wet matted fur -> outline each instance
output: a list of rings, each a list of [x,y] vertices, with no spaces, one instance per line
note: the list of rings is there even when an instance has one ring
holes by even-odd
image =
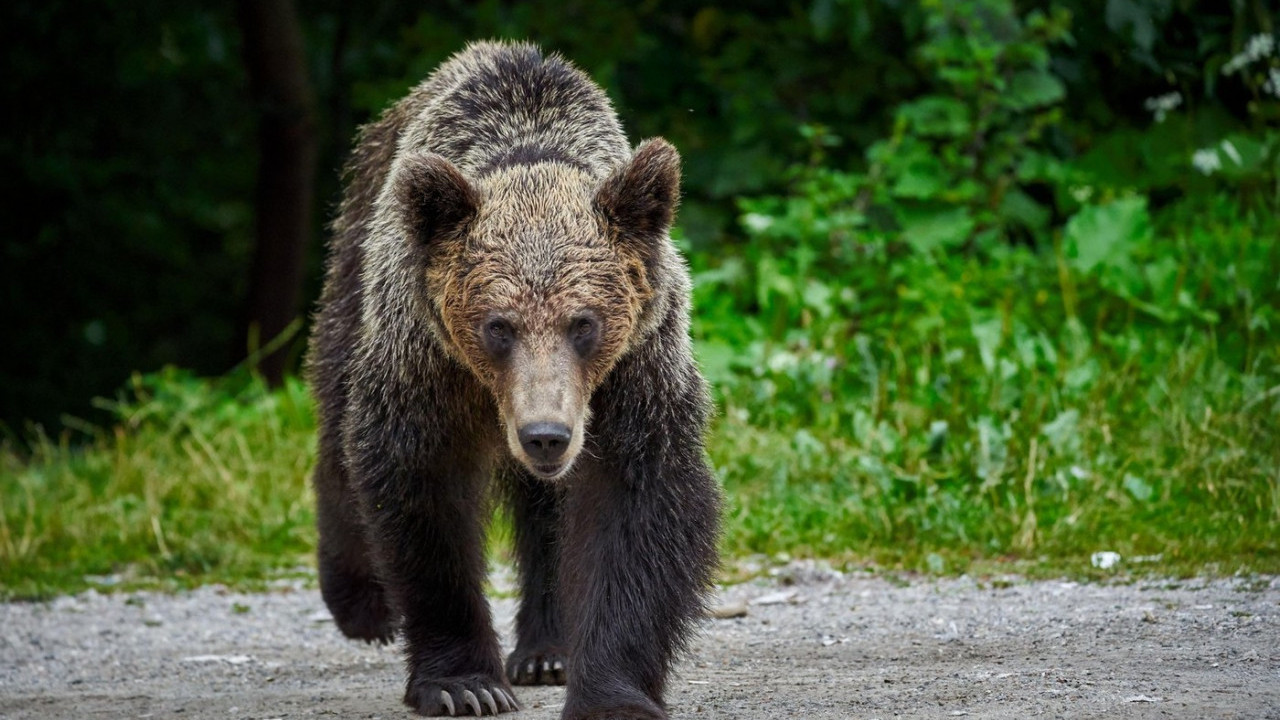
[[[399,630],[405,639],[409,677],[404,702],[421,714],[495,714],[516,708],[510,684],[568,683],[563,718],[662,718],[664,681],[703,606],[715,566],[719,495],[701,445],[710,404],[688,340],[689,274],[667,236],[679,195],[679,156],[660,138],[630,148],[606,95],[566,60],[523,43],[470,44],[361,133],[347,171],[347,188],[333,232],[323,294],[307,358],[320,416],[317,488],[321,590],[340,630],[352,638],[388,642]],[[510,503],[522,589],[515,650],[504,664],[483,590],[485,497],[492,486]]]

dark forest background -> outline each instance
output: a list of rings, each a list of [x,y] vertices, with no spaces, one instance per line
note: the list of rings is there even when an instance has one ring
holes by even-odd
[[[786,195],[817,166],[858,173],[921,206],[934,201],[963,209],[964,217],[934,215],[927,229],[972,245],[994,227],[999,244],[1048,244],[1079,205],[1064,168],[1085,169],[1145,196],[1154,212],[1194,193],[1230,192],[1274,210],[1276,100],[1267,91],[1268,56],[1256,58],[1252,77],[1224,69],[1258,35],[1274,34],[1275,6],[1262,0],[1075,0],[943,3],[926,0],[845,0],[597,3],[567,0],[402,3],[133,1],[107,4],[14,0],[0,9],[5,45],[0,191],[6,209],[0,263],[5,353],[0,353],[0,422],[20,436],[35,422],[57,431],[64,416],[96,419],[90,398],[111,395],[132,373],[174,364],[208,376],[226,373],[274,339],[278,354],[256,353],[268,378],[296,370],[321,268],[324,227],[339,197],[339,171],[355,131],[472,38],[528,38],[570,57],[607,88],[633,140],[663,134],[681,149],[687,166],[681,237],[699,267],[736,254],[752,230],[750,198]],[[1246,171],[1224,179],[1194,174],[1186,158],[1234,132],[1251,141]],[[1039,175],[973,168],[973,163],[1019,161],[1033,157],[1059,164]],[[849,191],[872,224],[884,219],[885,205],[859,185]],[[949,143],[948,124],[975,118],[979,131]],[[988,44],[949,49],[947,37],[976,32]],[[1161,95],[1180,94],[1169,122],[1156,123]],[[968,175],[1000,191],[954,195]],[[889,226],[910,227],[911,215],[889,206]],[[1008,107],[982,97],[1015,97]],[[874,153],[903,159],[899,168]]]

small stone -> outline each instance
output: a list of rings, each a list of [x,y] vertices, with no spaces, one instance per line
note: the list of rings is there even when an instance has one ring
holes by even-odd
[[[746,604],[738,602],[719,605],[711,609],[710,616],[715,619],[728,619],[744,617],[748,615],[748,608]]]
[[[781,604],[791,602],[798,596],[796,590],[787,590],[767,594],[756,598],[752,602],[752,604],[761,605],[766,605]]]

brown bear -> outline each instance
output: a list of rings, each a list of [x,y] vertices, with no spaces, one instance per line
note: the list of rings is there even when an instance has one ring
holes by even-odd
[[[701,614],[716,562],[719,493],[702,446],[710,403],[688,341],[689,276],[668,235],[679,194],[679,155],[664,139],[648,140],[631,151],[606,94],[570,63],[527,44],[490,42],[467,46],[361,133],[347,170],[347,188],[333,231],[324,289],[306,362],[320,411],[319,457],[313,480],[318,496],[320,590],[340,629],[349,637],[386,642],[401,633],[409,665],[405,702],[422,715],[495,714],[517,709],[510,684],[568,684],[563,718],[662,718],[665,676]],[[484,530],[491,487],[511,505],[522,594],[514,649],[504,665],[483,587],[486,566]]]

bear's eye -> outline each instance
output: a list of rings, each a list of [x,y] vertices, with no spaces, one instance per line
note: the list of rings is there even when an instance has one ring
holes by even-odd
[[[579,317],[572,322],[570,328],[570,338],[577,352],[584,357],[588,355],[594,350],[598,340],[598,325],[593,319],[586,317]]]
[[[483,340],[484,344],[489,353],[496,358],[503,358],[509,353],[514,342],[514,328],[505,320],[497,318],[489,321],[484,325]]]

